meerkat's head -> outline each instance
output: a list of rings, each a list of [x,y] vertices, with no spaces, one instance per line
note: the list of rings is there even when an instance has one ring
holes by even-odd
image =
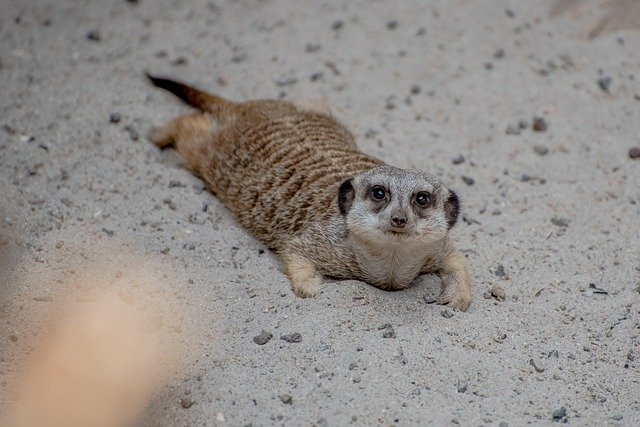
[[[383,165],[344,181],[339,188],[338,197],[338,206],[341,214],[345,216],[348,232],[361,240],[374,242],[411,240],[425,242],[434,241],[444,238],[451,227],[456,223],[460,209],[459,200],[455,192],[446,188],[440,179],[426,172],[415,170],[406,170],[386,165]]]

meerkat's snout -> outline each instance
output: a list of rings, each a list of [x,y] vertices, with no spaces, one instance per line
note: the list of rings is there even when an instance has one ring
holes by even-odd
[[[401,230],[405,228],[407,224],[407,215],[403,212],[399,210],[394,210],[391,214],[391,218],[390,223],[392,228],[396,229]]]

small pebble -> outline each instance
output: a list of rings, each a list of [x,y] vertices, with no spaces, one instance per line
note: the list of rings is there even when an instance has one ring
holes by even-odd
[[[124,130],[128,132],[129,136],[132,141],[137,141],[139,138],[139,134],[137,130],[131,125],[126,125],[124,128]]]
[[[609,91],[612,81],[612,77],[608,76],[606,76],[598,79],[598,84],[601,90],[602,90],[606,93],[609,93]]]
[[[253,338],[254,343],[258,344],[259,345],[263,345],[267,343],[274,336],[270,333],[265,330],[261,330],[263,331],[258,335]]]
[[[305,46],[305,52],[309,53],[313,53],[319,51],[321,47],[322,46],[318,43],[307,43]]]
[[[640,146],[636,146],[629,149],[628,154],[631,159],[635,159],[640,158]]]
[[[15,334],[11,334],[9,337],[10,341],[15,343],[16,342],[18,341],[18,336]]]
[[[531,366],[535,369],[536,372],[540,373],[545,371],[544,365],[543,367],[540,363],[540,362],[532,358],[530,361]]]
[[[623,419],[623,415],[619,414],[612,416],[613,421],[614,420],[617,421],[621,421]]]
[[[464,393],[467,391],[468,387],[468,383],[467,381],[463,379],[461,381],[460,378],[457,382],[457,392],[460,393]]]
[[[188,59],[187,58],[183,56],[180,56],[170,63],[175,66],[178,66],[185,65],[188,63]]]
[[[398,22],[395,20],[389,20],[386,24],[386,28],[389,30],[393,30],[397,28],[398,26]]]
[[[465,175],[461,176],[462,181],[466,184],[470,186],[472,186],[475,182],[474,178],[467,176],[463,176]]]
[[[494,284],[491,288],[490,292],[493,297],[499,301],[504,301],[506,297],[506,293],[505,291],[500,285]]]
[[[504,49],[497,49],[494,54],[493,57],[497,59],[500,59],[504,57],[505,53]]]
[[[570,222],[570,220],[565,218],[554,217],[551,219],[551,223],[559,227],[565,228],[569,226]]]
[[[391,324],[385,324],[378,328],[380,330],[384,329],[384,331],[382,335],[383,338],[395,338],[396,336],[394,329]]]
[[[187,409],[191,407],[195,402],[192,400],[188,398],[181,398],[180,400],[180,404],[182,408]]]
[[[495,268],[494,274],[498,277],[499,277],[503,278],[507,276],[504,265],[500,264]]]
[[[284,87],[292,85],[296,83],[297,82],[297,78],[290,76],[284,76],[279,78],[274,81],[277,87]]]
[[[293,333],[281,335],[281,339],[287,342],[292,343],[298,343],[302,341],[302,337],[300,333],[296,332]]]
[[[412,85],[410,89],[410,93],[413,95],[417,95],[421,93],[421,88],[419,85],[415,84],[413,85]]]
[[[89,30],[91,31],[87,32],[86,37],[87,39],[95,42],[99,42],[101,39],[100,35],[98,30]]]
[[[332,22],[331,29],[333,30],[337,30],[341,29],[344,25],[343,21],[339,20]]]
[[[446,318],[450,318],[454,316],[454,313],[450,310],[448,308],[444,308],[446,309],[441,310],[440,314],[444,317]]]
[[[522,120],[519,120],[518,125],[521,129],[527,129],[529,126],[529,124],[528,120],[524,119],[520,119]]]
[[[246,53],[239,53],[232,56],[231,61],[234,63],[238,63],[242,62],[246,60],[248,56]]]
[[[566,410],[565,406],[560,408],[553,411],[552,416],[553,421],[565,421],[566,419]]]
[[[287,394],[284,394],[279,396],[280,399],[283,404],[287,404],[292,405],[293,401],[292,396],[291,396]]]
[[[539,132],[543,132],[547,130],[548,129],[548,125],[545,119],[541,117],[536,117],[533,119],[533,123],[532,127],[534,131]]]
[[[534,152],[539,155],[542,156],[544,156],[548,154],[549,153],[549,149],[545,146],[539,145],[535,145],[533,148]]]
[[[464,156],[460,155],[458,155],[451,160],[452,164],[457,165],[464,163],[465,159]]]
[[[314,82],[319,80],[323,77],[323,73],[321,72],[314,72],[310,77],[311,81]]]
[[[101,231],[107,235],[107,236],[112,237],[114,236],[115,232],[113,230],[109,230],[109,229],[103,227],[102,229],[101,227]]]
[[[121,115],[120,114],[116,112],[112,112],[109,116],[109,122],[115,124],[119,123],[121,119]]]
[[[522,132],[521,131],[520,127],[509,125],[505,131],[506,134],[509,135],[518,135]]]

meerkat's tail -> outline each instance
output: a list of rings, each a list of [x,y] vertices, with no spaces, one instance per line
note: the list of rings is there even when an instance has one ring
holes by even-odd
[[[214,113],[218,113],[222,107],[231,105],[233,103],[223,98],[200,90],[180,82],[160,77],[154,76],[148,73],[144,73],[155,86],[166,90],[172,93],[189,105],[206,112]]]

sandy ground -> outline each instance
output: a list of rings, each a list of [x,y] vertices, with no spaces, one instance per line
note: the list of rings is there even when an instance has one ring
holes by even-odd
[[[174,369],[143,410],[141,425],[507,425],[568,423],[576,425],[640,425],[640,159],[631,159],[629,148],[640,145],[640,13],[634,0],[599,1],[451,0],[429,1],[264,1],[142,0],[138,1],[0,0],[0,262],[0,385],[2,414],[19,398],[10,391],[25,359],[49,336],[51,314],[61,305],[81,306],[93,298],[71,296],[80,289],[121,287],[121,300],[131,302],[127,289],[139,291],[138,271],[145,270],[151,285],[145,292],[174,305],[149,333],[166,333],[185,348],[184,366]],[[453,235],[467,257],[474,283],[472,307],[466,314],[425,303],[438,292],[438,277],[424,276],[408,291],[388,293],[356,281],[328,282],[319,296],[305,301],[294,297],[274,255],[238,225],[228,211],[184,168],[175,153],[158,151],[144,137],[151,127],[189,109],[145,81],[143,70],[173,76],[234,99],[281,97],[310,105],[326,105],[354,131],[363,150],[400,167],[422,168],[443,176],[462,196],[464,215]],[[264,330],[274,337],[262,346],[253,341]],[[280,336],[298,332],[302,342],[289,343]],[[119,347],[117,334],[106,344]]]

